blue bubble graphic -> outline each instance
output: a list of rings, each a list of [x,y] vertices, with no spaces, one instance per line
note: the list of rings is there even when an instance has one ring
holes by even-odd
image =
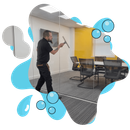
[[[94,29],[92,32],[92,37],[96,39],[100,37],[101,35],[101,31],[98,29]]]
[[[95,117],[92,122],[91,122],[87,124],[91,124],[95,121]]]
[[[114,24],[112,20],[108,19],[106,20],[102,23],[102,27],[105,32],[111,32],[114,28]]]
[[[48,110],[49,114],[54,114],[56,111],[57,110],[53,107],[50,107]]]
[[[112,51],[112,43],[110,41],[110,48]]]
[[[11,85],[14,90],[21,92],[29,92],[33,90],[34,92],[35,90],[35,89],[31,84],[29,80],[28,74],[28,70],[31,62],[31,58],[23,62],[18,62],[13,69],[13,70],[10,71],[11,74],[9,74],[9,80],[11,80]],[[9,82],[10,84],[10,81]]]
[[[111,41],[111,37],[107,35],[105,36],[104,37],[104,42],[109,43]]]
[[[36,105],[37,109],[42,110],[46,107],[46,103],[44,101],[40,100],[41,101],[38,101]]]
[[[73,17],[70,19],[80,24],[82,24],[82,23],[77,17]]]
[[[53,91],[49,93],[48,92],[47,98],[48,102],[52,104],[56,103],[59,99],[59,97],[57,93]]]
[[[8,50],[9,50],[13,51],[14,49],[14,47],[12,46],[8,46]]]
[[[29,93],[27,94],[22,97],[21,98],[16,104],[14,110],[15,114],[19,116],[17,117],[21,119],[26,119],[31,113],[32,109],[34,94]]]
[[[58,102],[55,103],[57,104],[51,104],[48,102],[47,95],[49,94],[46,94],[39,92],[39,94],[38,94],[42,100],[44,99],[45,104],[46,102],[45,112],[46,110],[47,114],[46,116],[50,119],[51,117],[51,121],[56,122],[60,120],[65,120],[63,119],[67,116],[66,115],[67,110],[61,100],[59,98]],[[56,112],[55,113],[51,112],[55,109]],[[54,109],[48,109],[51,108],[54,107]],[[54,114],[49,114],[52,113]]]
[[[116,88],[116,87],[118,83],[117,82],[113,82],[109,84],[101,91],[100,95],[102,96],[102,97],[107,95]]]

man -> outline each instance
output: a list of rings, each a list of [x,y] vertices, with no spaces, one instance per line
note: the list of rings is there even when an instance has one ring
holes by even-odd
[[[49,61],[50,57],[49,53],[53,54],[53,55],[57,53],[60,48],[61,47],[65,44],[63,43],[61,43],[54,51],[48,42],[51,42],[52,44],[52,37],[53,39],[51,31],[47,30],[45,31],[44,31],[43,35],[43,39],[42,39],[38,42],[37,51],[37,67],[39,71],[40,75],[40,77],[37,84],[36,89],[36,90],[40,91],[41,88],[45,81],[46,83],[46,85],[48,93],[52,91],[53,91],[52,84],[52,79],[50,74],[49,65],[46,63]]]

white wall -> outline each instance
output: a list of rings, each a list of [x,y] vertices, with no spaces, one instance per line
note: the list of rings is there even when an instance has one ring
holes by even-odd
[[[102,56],[111,57],[115,57],[114,53],[111,51],[110,47],[110,43],[108,43],[104,42],[103,37],[104,39],[105,34],[101,32],[101,37],[97,39],[94,39],[93,37],[93,56]]]
[[[14,42],[13,39],[14,41],[13,37],[14,33],[13,35],[13,26],[10,26],[4,30],[3,35],[4,36],[2,36],[5,43],[10,46],[14,46]]]
[[[71,70],[72,66],[71,60],[70,59],[70,55],[73,56],[74,54],[74,30],[73,28],[69,28],[64,26],[60,26],[57,24],[47,21],[31,16],[30,15],[29,21],[31,29],[32,29],[34,42],[33,45],[33,54],[32,59],[29,70],[29,79],[36,78],[40,77],[39,76],[39,73],[37,68],[36,67],[37,54],[36,49],[38,42],[40,39],[40,28],[49,30],[57,32],[59,32],[59,43],[63,43],[64,41],[62,37],[63,35],[66,39],[66,40],[70,46],[70,50],[67,46],[68,45],[64,45],[64,47],[59,50],[55,55],[52,55],[50,52],[50,61],[48,63],[50,67],[51,74],[54,74]]]
[[[14,47],[13,52],[14,56],[18,58],[24,58],[28,56],[30,52],[30,45],[29,47],[28,43],[25,42],[23,38],[23,34],[20,28],[19,28],[15,26],[8,26],[10,27],[6,28],[3,34],[3,39],[6,44],[10,46],[13,46]]]
[[[24,58],[28,56],[30,52],[30,45],[29,47],[28,43],[25,42],[23,37],[23,33],[22,32],[18,27],[14,26],[14,42],[15,40],[14,45],[14,49],[15,53],[14,51],[15,57],[20,58]]]

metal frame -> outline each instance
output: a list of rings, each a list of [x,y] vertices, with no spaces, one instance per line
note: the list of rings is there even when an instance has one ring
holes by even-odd
[[[74,76],[70,78],[70,80],[76,80],[76,81],[81,81],[81,73],[80,76]],[[69,57],[72,58],[75,57],[77,60],[78,61],[77,57],[76,56],[73,56],[73,57]],[[79,71],[80,72],[80,69],[79,70],[74,70],[73,68],[72,69],[73,71]],[[75,79],[75,78],[78,78],[78,79]],[[73,65],[74,65],[74,62]],[[72,60],[72,59],[71,59]],[[72,61],[73,62],[73,61]]]
[[[83,86],[81,86],[84,83],[85,79],[90,78],[91,77],[94,76],[94,79],[96,79],[96,75],[97,74],[96,71],[95,72],[93,72],[93,74],[89,76],[87,76],[87,75],[83,74],[83,79],[81,80],[81,83],[76,86],[81,87],[81,88],[86,88],[86,89],[89,89],[90,87],[83,87]],[[98,75],[98,84],[99,84],[99,75]],[[92,65],[93,65],[93,67],[94,67],[94,61],[92,61],[93,63]],[[91,87],[91,90],[93,87]],[[87,58],[86,60],[88,60]],[[81,72],[81,70],[80,71]],[[81,75],[81,73],[80,74]],[[84,77],[84,76],[86,76]],[[93,59],[92,60],[93,60]],[[94,68],[93,68],[94,69]]]
[[[74,76],[69,79],[71,80],[82,81],[81,76],[80,74],[80,78],[79,76]],[[78,78],[79,79],[76,79],[74,78]]]

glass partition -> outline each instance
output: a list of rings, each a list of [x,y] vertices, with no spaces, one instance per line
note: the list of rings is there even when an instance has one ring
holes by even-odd
[[[104,39],[105,34],[101,33],[101,37],[97,39],[93,38],[92,33],[95,28],[88,28],[86,25],[82,26],[78,24],[65,14],[61,11],[53,13],[48,13],[39,9],[41,7],[48,5],[44,3],[36,6],[30,13],[29,20],[29,24],[32,30],[34,39],[33,46],[32,58],[30,67],[29,71],[30,81],[35,88],[40,77],[39,71],[36,66],[37,58],[37,53],[36,48],[37,50],[38,41],[42,38],[44,30],[50,30],[52,33],[53,40],[52,38],[53,44],[49,43],[54,51],[58,45],[65,42],[64,46],[60,48],[58,52],[54,55],[50,53],[50,59],[48,63],[50,68],[50,72],[52,79],[52,84],[53,90],[57,92],[61,97],[62,95],[71,96],[71,97],[98,103],[98,101],[101,91],[106,87],[104,74],[105,72],[103,65],[103,58],[110,59],[116,59],[115,55],[110,49],[110,43],[105,43],[103,39]],[[41,89],[41,92],[47,93],[46,83],[45,82]],[[108,84],[110,83],[108,79]]]
[[[93,28],[89,28],[83,25],[77,23],[62,13],[60,14],[62,14],[60,18],[60,33],[59,37],[60,43],[65,42],[66,40],[66,44],[60,49],[60,74],[60,94],[63,95],[70,97],[77,98],[75,99],[85,100],[89,101],[96,102],[97,100],[96,96],[99,97],[97,96],[99,95],[94,95],[94,89],[97,84],[94,73],[94,66],[93,47],[93,40],[91,34]],[[65,37],[65,41],[64,39]]]
[[[95,88],[101,91],[109,84],[111,83],[111,80],[107,80],[107,84],[106,81],[106,80],[104,76],[105,74],[105,68],[103,60],[105,59],[108,60],[117,60],[117,58],[113,53],[110,48],[110,42],[105,42],[104,38],[107,36],[104,32],[101,32],[101,31],[97,29],[93,29],[92,33],[93,39],[93,54],[95,63],[96,77],[97,77],[99,82],[98,81],[98,86],[99,87]]]
[[[51,59],[47,62],[49,67],[50,73],[52,79],[52,83],[53,91],[56,91],[60,96],[64,95],[83,100],[86,100],[92,102],[97,102],[99,96],[102,88],[101,89],[98,85],[99,77],[96,73],[95,58],[97,51],[96,47],[95,49],[95,40],[92,36],[92,34],[93,28],[89,28],[84,25],[79,24],[66,16],[65,14],[51,6],[46,4],[44,4],[36,7],[32,10],[29,17],[29,21],[30,25],[33,35],[33,51],[32,58],[29,70],[29,77],[31,84],[35,89],[37,85],[40,77],[40,73],[39,70],[36,65],[37,61],[37,48],[39,40],[43,38],[43,32],[46,30],[50,30],[52,34],[52,42],[48,42],[54,51],[61,43],[65,43],[64,44],[59,50],[56,54],[53,54],[49,53]],[[47,84],[45,83],[41,86],[40,92],[47,93]],[[48,5],[50,9],[51,8],[50,12],[48,12]]]
[[[54,50],[58,47],[59,43],[59,26],[60,28],[59,19],[60,12],[54,7],[50,5],[45,4],[39,5],[32,10],[29,17],[29,21],[30,25],[33,35],[33,52],[30,66],[29,71],[29,78],[32,85],[36,90],[36,86],[39,86],[39,91],[43,93],[48,93],[47,88],[47,82],[44,82],[44,85],[43,82],[44,78],[42,76],[40,82],[40,71],[37,67],[36,65],[38,56],[37,57],[38,51],[38,41],[39,43],[40,39],[43,39],[43,34],[45,30],[47,30],[51,31],[52,35],[52,42],[50,41],[49,43],[52,49]],[[59,93],[59,52],[55,53],[57,54],[53,54],[49,53],[50,59],[47,63],[48,65],[44,67],[48,67],[51,78],[49,76],[47,79],[49,83],[49,87],[52,81],[52,85],[53,91],[55,91]],[[42,49],[43,51],[44,49],[44,53],[47,53],[44,45]],[[39,62],[39,66],[41,65],[42,67],[42,63],[40,64]],[[45,76],[46,76],[49,74],[45,72],[46,73]],[[44,62],[43,60],[42,62]],[[40,47],[39,48],[40,50]],[[40,53],[39,54],[40,56]],[[45,62],[46,64],[46,61]]]
[[[89,28],[84,25],[79,24],[66,16],[65,14],[51,6],[44,4],[43,5],[39,5],[32,10],[29,17],[29,21],[33,36],[33,50],[31,62],[29,70],[29,78],[30,82],[35,89],[43,93],[48,93],[47,86],[48,86],[47,82],[43,82],[44,78],[41,75],[42,72],[40,71],[43,67],[41,61],[37,64],[37,60],[40,54],[40,49],[45,52],[45,50],[50,52],[60,46],[60,49],[55,53],[49,53],[50,59],[44,67],[46,67],[45,71],[49,69],[49,73],[44,73],[45,78],[47,76],[49,77],[47,79],[50,87],[52,83],[53,91],[57,92],[61,98],[62,103],[63,102],[65,106],[69,104],[73,101],[83,105],[83,108],[90,105],[93,106],[93,110],[85,113],[86,115],[90,114],[92,115],[84,118],[86,123],[91,120],[95,116],[96,112],[96,103],[99,96],[101,90],[97,89],[97,78],[95,78],[95,70],[93,50],[93,39],[91,35],[93,28]],[[38,42],[42,39],[43,41],[43,34],[47,30],[51,31],[52,37],[52,42],[49,38],[48,41],[52,49],[47,50],[47,48]],[[80,109],[76,109],[77,113],[79,113]],[[39,90],[35,88],[39,85]],[[69,98],[72,101],[68,102]],[[68,111],[72,111],[71,110],[67,108]],[[41,57],[44,59],[45,61],[45,57]],[[52,12],[47,12],[50,10]],[[88,121],[86,122],[86,118]],[[45,44],[44,42],[41,43]],[[36,66],[39,65],[39,67]]]

